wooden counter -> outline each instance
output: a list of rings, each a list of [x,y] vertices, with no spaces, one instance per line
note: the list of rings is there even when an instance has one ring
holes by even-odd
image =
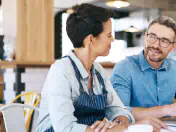
[[[51,64],[55,62],[54,61],[42,62],[43,61],[39,62],[40,61],[34,62],[26,62],[12,61],[0,61],[0,68],[4,68],[2,69],[7,68],[20,68],[31,67],[35,67],[33,68],[37,67],[39,68],[42,67],[50,67]]]
[[[48,61],[44,62],[40,61],[32,62],[27,62],[11,61],[0,61],[0,68],[4,69],[7,68],[23,68],[27,67],[32,68],[32,67],[36,68],[37,67],[39,68],[42,67],[40,68],[45,67],[51,67],[49,66],[55,62],[53,61]],[[108,62],[101,62],[103,63],[99,63],[105,68],[113,68],[115,64],[116,63]]]

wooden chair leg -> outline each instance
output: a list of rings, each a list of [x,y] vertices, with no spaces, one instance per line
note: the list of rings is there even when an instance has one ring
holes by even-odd
[[[2,112],[0,112],[0,132],[6,132],[4,122]]]

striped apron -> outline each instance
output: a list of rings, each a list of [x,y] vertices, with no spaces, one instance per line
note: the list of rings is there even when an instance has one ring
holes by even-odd
[[[77,119],[77,123],[82,124],[89,125],[89,126],[93,124],[95,121],[99,120],[103,120],[103,119],[105,116],[105,112],[104,112],[106,104],[107,96],[107,90],[106,92],[104,81],[102,77],[99,72],[95,69],[95,73],[99,82],[102,86],[102,94],[96,95],[93,93],[93,89],[89,95],[88,93],[84,91],[82,84],[80,80],[81,80],[81,75],[76,65],[72,59],[71,60],[70,56],[67,56],[70,60],[75,71],[75,74],[77,79],[79,83],[80,96],[73,102],[74,108],[75,108],[74,115]],[[51,128],[45,131],[46,132],[54,132],[54,130],[52,126]]]

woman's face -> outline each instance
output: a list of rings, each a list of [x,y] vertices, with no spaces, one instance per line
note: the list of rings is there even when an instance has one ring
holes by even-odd
[[[113,36],[112,35],[112,23],[110,18],[109,20],[103,23],[103,32],[98,35],[98,36],[94,38],[94,46],[93,48],[97,56],[107,56],[109,54],[111,46],[111,42],[115,41],[114,40]]]

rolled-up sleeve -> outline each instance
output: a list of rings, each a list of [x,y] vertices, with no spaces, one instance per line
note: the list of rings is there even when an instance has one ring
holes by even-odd
[[[51,121],[53,127],[55,132],[85,132],[87,127],[87,125],[78,124],[76,121],[77,121],[77,119],[74,115],[74,109],[73,102],[71,98],[71,86],[70,86],[67,78],[61,70],[57,67],[51,67],[51,68],[46,81],[49,88],[48,89],[48,109]]]
[[[108,92],[107,99],[106,115],[107,118],[111,121],[117,117],[118,116],[123,115],[127,117],[131,123],[134,122],[134,118],[132,114],[128,111],[127,107],[125,107],[118,95],[116,93],[111,84],[109,80],[107,80],[106,83],[106,87]]]
[[[125,106],[127,106],[130,111],[131,111],[132,107],[130,107],[131,97],[131,79],[128,68],[126,66],[127,64],[123,62],[119,63],[117,63],[114,68],[112,74],[111,78],[110,79],[112,85],[117,94],[120,98],[122,102],[123,102]]]

